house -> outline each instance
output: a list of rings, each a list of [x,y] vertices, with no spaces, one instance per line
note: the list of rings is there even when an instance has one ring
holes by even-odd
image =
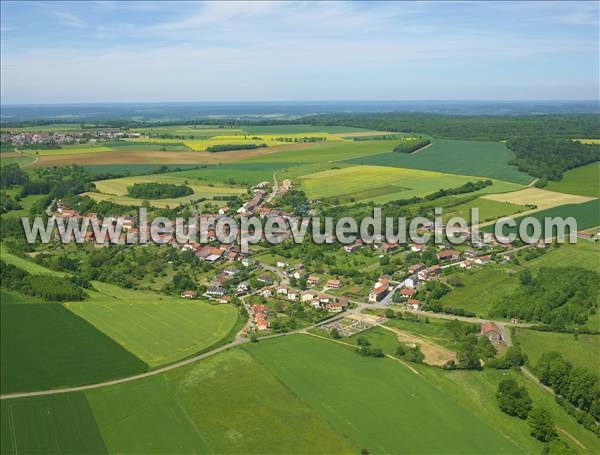
[[[217,296],[221,297],[225,294],[225,290],[219,286],[217,285],[212,285],[214,286],[210,286],[206,292],[207,295],[213,296]]]
[[[287,295],[288,293],[288,289],[284,286],[279,286],[278,288],[277,286],[276,293],[279,295]]]
[[[235,268],[231,267],[229,267],[225,269],[222,272],[228,276],[233,276],[239,273],[239,270]]]
[[[269,322],[262,313],[259,313],[255,315],[255,319],[256,327],[258,330],[263,331],[268,330],[269,326],[270,326]]]
[[[301,300],[302,302],[306,302],[310,301],[315,298],[316,298],[316,294],[314,292],[307,290],[301,292]]]
[[[198,248],[195,253],[195,256],[204,259],[210,255],[212,253],[213,247],[209,246],[210,245],[206,245]]]
[[[252,259],[245,257],[240,260],[241,264],[245,267],[249,267],[252,263]]]
[[[475,265],[476,264],[476,260],[473,258],[468,258],[459,263],[459,266],[464,269],[469,269]]]
[[[381,251],[383,251],[385,253],[389,253],[396,250],[400,247],[399,243],[394,243],[384,242],[380,247]]]
[[[332,302],[328,304],[325,307],[329,313],[338,313],[342,311],[343,311],[344,307],[340,303],[336,302]]]
[[[407,278],[403,281],[401,286],[406,288],[410,288],[415,289],[418,284],[418,279],[416,275],[411,275],[411,276]]]
[[[204,259],[209,262],[214,262],[220,259],[224,253],[224,250],[219,248],[213,248],[210,254]]]
[[[421,305],[421,301],[417,299],[408,299],[407,304],[408,306],[412,307],[413,310],[417,310],[419,309]]]
[[[257,280],[266,285],[271,285],[273,282],[272,275],[271,277],[270,273],[264,273],[257,277]]]
[[[290,300],[296,300],[298,296],[298,295],[297,291],[290,289],[288,289],[287,295],[287,299]]]
[[[253,304],[251,307],[254,314],[262,313],[264,314],[269,312],[270,311],[268,307],[264,305],[257,304]]]
[[[319,299],[320,303],[327,304],[325,303],[329,303],[330,299],[330,297],[329,296],[325,294],[321,294],[318,299]]]
[[[441,267],[438,265],[434,265],[430,267],[425,269],[418,272],[417,276],[419,280],[426,281],[432,279],[433,279],[439,276],[441,272]]]
[[[309,286],[313,286],[317,285],[320,281],[320,277],[319,277],[315,275],[309,275],[309,277],[307,279],[307,283]]]
[[[261,296],[267,298],[272,296],[272,291],[269,289],[265,289],[260,292]]]
[[[245,295],[249,290],[248,284],[246,283],[241,283],[237,285],[236,294],[239,295]]]
[[[417,292],[415,289],[409,288],[402,288],[401,290],[400,288],[399,294],[401,298],[406,299],[412,298],[416,293]]]
[[[487,255],[485,256],[481,256],[475,259],[474,262],[479,265],[486,265],[492,262],[492,257],[491,255]]]
[[[342,305],[342,307],[346,308],[350,306],[349,299],[346,297],[338,297],[334,300],[338,303]]]
[[[461,254],[459,251],[450,249],[451,250],[443,250],[436,254],[437,258],[441,261],[446,260],[450,260],[454,261],[459,259]]]
[[[184,298],[193,299],[197,298],[197,292],[193,290],[186,290],[181,293],[181,297]]]
[[[386,277],[380,277],[378,281],[374,286],[374,287],[369,295],[369,302],[378,302],[384,299],[388,295],[389,291],[389,279]]]
[[[479,336],[485,336],[493,343],[503,343],[504,340],[502,330],[495,324],[490,322],[486,322],[482,324],[481,329]]]
[[[423,263],[417,263],[419,264],[415,264],[409,267],[408,270],[411,275],[418,272],[426,267],[427,266]]]
[[[288,265],[288,263],[284,261],[277,261],[276,266],[279,268],[286,268]]]
[[[310,303],[311,306],[316,309],[320,309],[321,307],[321,303],[320,299],[312,299]]]
[[[514,258],[514,257],[512,253],[505,253],[502,257],[503,260],[507,262],[511,262]]]
[[[353,244],[344,246],[343,249],[346,253],[353,253],[357,251],[360,247],[361,246],[355,243]]]
[[[230,210],[230,208],[228,207],[223,207],[219,209],[218,212],[219,215],[226,215]]]
[[[340,280],[336,279],[330,279],[326,282],[326,286],[331,289],[338,289],[342,286],[342,282]]]
[[[421,252],[425,250],[426,250],[427,246],[428,245],[424,244],[411,243],[410,249],[414,252]]]

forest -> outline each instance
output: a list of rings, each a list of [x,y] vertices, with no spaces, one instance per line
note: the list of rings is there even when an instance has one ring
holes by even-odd
[[[127,188],[129,196],[140,199],[157,199],[176,198],[186,196],[193,194],[193,189],[186,185],[180,185],[164,183],[148,182],[150,183],[137,183]]]

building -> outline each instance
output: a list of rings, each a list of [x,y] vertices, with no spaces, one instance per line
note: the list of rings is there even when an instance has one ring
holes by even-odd
[[[303,302],[307,302],[312,300],[318,296],[313,292],[308,290],[301,292],[301,301]]]
[[[344,308],[342,304],[337,302],[332,302],[328,304],[325,307],[329,313],[338,313],[342,311],[343,311]]]
[[[264,273],[257,277],[257,280],[266,285],[270,285],[273,284],[273,280],[271,274],[269,273]]]
[[[256,328],[261,331],[269,330],[268,329],[270,325],[269,322],[262,313],[258,313],[256,314],[255,315],[255,320]]]
[[[319,277],[315,275],[309,275],[309,277],[307,279],[307,283],[309,286],[313,286],[317,285],[320,281],[320,277]]]
[[[406,299],[412,298],[416,293],[417,292],[415,289],[411,288],[402,288],[401,290],[400,288],[399,294],[401,298]]]
[[[342,282],[340,280],[336,279],[329,279],[326,284],[327,287],[331,289],[338,289],[342,286]]]
[[[503,343],[504,341],[502,330],[495,324],[490,322],[486,322],[482,324],[480,333],[478,334],[481,336],[485,336],[493,343]]]
[[[384,299],[388,295],[389,291],[389,279],[386,277],[380,277],[378,281],[374,286],[372,290],[369,295],[369,302],[378,302]]]
[[[207,291],[206,292],[207,295],[212,296],[221,297],[225,294],[225,290],[219,286],[218,285],[214,285],[210,287],[209,287]]]
[[[343,248],[346,253],[353,253],[357,251],[360,247],[360,245],[356,244],[346,245]]]
[[[193,299],[197,298],[197,292],[193,290],[188,290],[184,291],[180,294],[182,298]]]
[[[460,257],[461,253],[459,251],[450,249],[451,250],[443,250],[436,254],[437,258],[441,261],[448,260],[454,261],[460,259]]]

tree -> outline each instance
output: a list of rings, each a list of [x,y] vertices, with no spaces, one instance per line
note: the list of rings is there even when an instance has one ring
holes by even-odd
[[[468,343],[464,343],[459,349],[457,353],[457,364],[459,368],[464,369],[481,369],[481,365],[476,347],[472,344]]]
[[[391,319],[395,318],[395,312],[390,308],[389,308],[385,310],[385,317],[389,319]]]
[[[507,349],[505,356],[505,361],[509,366],[517,368],[524,365],[527,360],[527,354],[523,353],[520,346],[512,346]]]
[[[369,340],[367,338],[363,336],[359,336],[357,339],[357,342],[359,346],[369,346],[370,344]]]
[[[529,414],[528,420],[530,427],[531,435],[542,442],[547,442],[551,441],[557,437],[553,419],[551,414],[546,408],[534,408]]]
[[[498,386],[496,397],[499,406],[502,411],[510,415],[518,417],[522,419],[526,419],[532,407],[532,401],[525,387],[519,386],[515,380],[511,378],[501,380]]]
[[[331,336],[335,339],[339,339],[341,336],[337,328],[333,328],[330,332]]]

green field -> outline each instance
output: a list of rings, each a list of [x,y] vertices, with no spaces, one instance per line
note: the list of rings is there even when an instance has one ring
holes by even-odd
[[[158,376],[121,385],[93,390],[87,393],[88,400],[109,453],[115,454],[126,453],[163,453],[182,454],[211,453],[210,449],[194,427],[192,422],[174,398],[162,376]]]
[[[25,155],[23,156],[17,156],[5,157],[0,154],[0,167],[10,164],[15,163],[21,166],[29,164],[35,161],[37,159],[34,157]]]
[[[479,208],[479,221],[483,222],[497,219],[501,217],[511,215],[528,210],[527,206],[503,202],[481,198],[477,198],[467,202],[444,208],[442,219],[445,222],[452,217],[461,217],[471,224],[471,208]]]
[[[210,182],[229,183],[249,185],[255,185],[264,181],[273,182],[273,172],[293,165],[293,163],[267,163],[245,162],[213,165],[203,168],[183,171],[169,174],[175,177],[183,178],[191,180],[198,180]]]
[[[460,186],[470,181],[477,181],[476,177],[454,175],[428,171],[375,166],[353,166],[340,169],[327,170],[307,175],[300,178],[301,186],[309,198],[315,199],[339,198],[344,199],[369,200],[377,202],[384,202],[394,199],[408,199],[414,196],[424,196],[432,193],[442,188],[451,188]]]
[[[358,449],[336,432],[327,422],[276,378],[262,365],[242,349],[234,349],[210,358],[186,368],[168,373],[167,377],[177,399],[182,405],[214,453],[318,453],[357,453]]]
[[[1,423],[0,452],[4,455],[35,454],[101,454],[108,453],[85,395],[81,393],[71,393],[66,395],[57,395],[45,397],[24,398],[16,400],[4,400],[0,401]]]
[[[577,222],[577,230],[583,230],[598,226],[600,226],[600,199],[595,199],[587,202],[576,204],[567,204],[543,210],[526,215],[514,218],[516,225],[515,227],[504,226],[503,231],[505,235],[518,232],[518,228],[522,220],[529,217],[532,217],[540,221],[543,229],[544,223],[544,218],[563,217],[561,218],[573,217]],[[494,225],[483,227],[481,230],[487,232],[494,232]],[[542,232],[548,238],[551,234],[550,232],[546,233]]]
[[[585,196],[595,197],[600,198],[600,162],[596,162],[591,164],[567,171],[559,182],[549,181],[548,185],[546,189],[553,191]]]
[[[29,195],[22,198],[18,201],[22,208],[23,209],[13,210],[8,212],[3,215],[5,217],[12,218],[16,218],[30,215],[29,214],[30,210],[34,203],[46,197],[46,195]]]
[[[312,338],[305,335],[296,335],[261,342],[245,349],[271,370],[282,383],[328,421],[339,432],[346,435],[360,447],[376,453],[519,453],[521,449],[483,420],[465,409],[450,396],[415,374],[401,363],[390,359],[379,359],[360,357],[347,348],[331,342]],[[435,438],[426,437],[422,429],[435,428]],[[396,430],[390,431],[389,422],[393,422]]]
[[[199,164],[178,164],[174,165],[152,164],[99,164],[97,165],[87,165],[83,166],[85,170],[93,174],[119,174],[128,173],[132,175],[147,174],[155,172],[162,167],[167,167],[170,171],[187,170],[198,168]]]
[[[0,258],[7,263],[11,264],[28,272],[32,274],[49,274],[57,276],[64,276],[64,272],[59,272],[48,269],[29,260],[15,255],[8,252],[7,248],[2,244],[0,244]]]
[[[335,134],[355,132],[368,132],[372,130],[361,128],[339,126],[320,126],[296,124],[291,124],[287,125],[268,125],[264,126],[258,125],[246,125],[242,126],[242,129],[249,134],[293,134],[319,132],[323,132]]]
[[[431,146],[415,154],[409,154],[392,152],[352,159],[348,163],[428,170],[446,173],[486,177],[521,184],[529,184],[534,178],[520,171],[514,166],[507,164],[515,155],[502,143],[477,141],[468,141],[435,139]]]
[[[116,151],[112,148],[104,145],[91,145],[79,144],[76,146],[66,146],[60,149],[43,149],[27,151],[32,155],[46,156],[57,155],[69,155],[73,154],[98,153]]]
[[[551,351],[558,351],[575,366],[583,367],[593,371],[598,371],[600,368],[600,356],[591,354],[600,352],[600,335],[591,335],[563,333],[546,332],[517,328],[514,337],[514,341],[519,343],[524,350],[528,355],[530,365],[535,366],[542,354]]]
[[[545,254],[531,261],[523,264],[534,271],[538,270],[541,267],[579,267],[598,272],[600,272],[600,243],[579,239],[576,244],[565,243],[558,248],[552,248]]]
[[[91,301],[65,303],[65,307],[94,326],[152,367],[171,362],[194,354],[218,342],[229,332],[236,322],[237,316],[236,309],[230,305],[212,305],[205,301],[191,301],[163,296],[149,292],[128,291],[112,286],[119,294],[112,299],[109,293],[113,291],[110,286],[95,282],[94,286],[101,289],[100,295],[92,295]]]
[[[455,308],[462,308],[466,310],[474,312],[480,316],[487,316],[495,300],[502,295],[509,293],[518,287],[518,281],[516,274],[519,269],[513,266],[492,266],[490,265],[483,268],[471,270],[460,274],[464,285],[463,287],[457,287],[440,299],[440,303],[444,306]]]
[[[90,383],[138,373],[147,369],[147,365],[95,327],[58,304],[4,304],[0,306],[1,316],[1,387],[2,393],[45,389]]]

